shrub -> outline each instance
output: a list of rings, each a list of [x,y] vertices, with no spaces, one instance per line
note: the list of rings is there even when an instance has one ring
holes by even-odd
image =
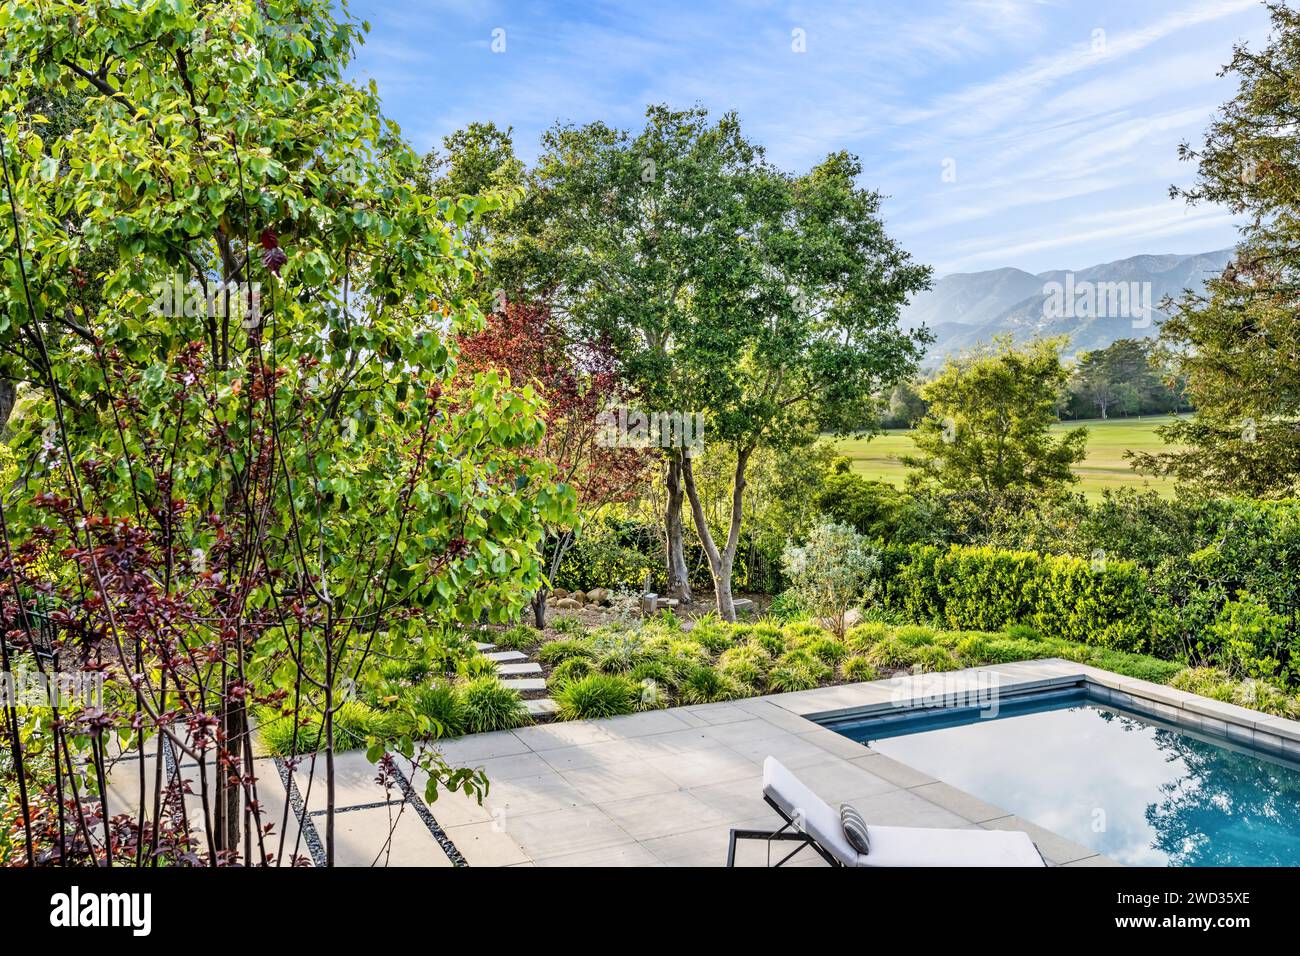
[[[895,632],[894,637],[900,643],[909,647],[920,647],[937,643],[935,630],[927,627],[912,625],[908,625],[898,628]]]
[[[521,696],[515,690],[506,687],[495,677],[482,677],[469,682],[462,689],[465,728],[467,733],[476,733],[515,728],[531,721]]]
[[[677,638],[666,641],[663,646],[664,658],[680,676],[696,666],[707,665],[711,659],[708,651],[695,641],[683,638]]]
[[[1168,683],[1185,667],[1177,662],[1160,660],[1146,655],[1140,655],[1106,649],[1082,649],[1093,652],[1083,661],[1097,667],[1127,676],[1160,684]]]
[[[1217,657],[1226,669],[1240,677],[1263,678],[1286,675],[1291,666],[1300,665],[1300,643],[1291,637],[1288,617],[1274,612],[1263,602],[1248,594],[1238,600],[1227,602],[1212,625],[1207,629],[1206,638],[1212,648],[1217,648]]]
[[[800,621],[788,625],[781,629],[780,633],[783,634],[789,646],[799,646],[813,640],[829,636],[827,631],[817,623],[810,621]]]
[[[734,645],[735,640],[725,626],[713,619],[706,618],[696,624],[689,633],[689,637],[714,655],[719,654]]]
[[[464,733],[465,717],[463,702],[457,689],[449,684],[439,683],[417,688],[413,694],[412,701],[415,712],[436,722],[441,731],[438,736],[454,737]]]
[[[855,655],[845,659],[841,665],[841,674],[845,680],[859,682],[877,680],[880,675],[865,656]]]
[[[864,656],[874,666],[887,669],[894,669],[909,666],[913,663],[916,648],[904,644],[895,637],[891,636],[873,645],[866,650]]]
[[[775,634],[754,634],[749,640],[747,646],[754,647],[770,658],[775,659],[787,651],[787,642],[779,632]]]
[[[1222,669],[1207,667],[1193,667],[1184,669],[1171,679],[1170,685],[1182,690],[1267,713],[1292,719],[1300,719],[1300,697],[1296,697],[1274,682],[1250,679],[1243,681],[1235,680],[1230,673]]]
[[[801,648],[828,665],[833,665],[837,664],[849,655],[849,650],[843,642],[827,636],[809,642]]]
[[[1034,628],[1025,624],[1014,624],[1006,628],[1005,632],[1008,637],[1019,640],[1023,640],[1034,641],[1041,640],[1043,636]]]
[[[408,683],[418,682],[426,677],[430,669],[429,661],[416,659],[412,660],[388,660],[379,669],[380,675],[387,680]]]
[[[727,662],[719,662],[718,671],[724,678],[737,684],[751,689],[760,686],[766,673],[766,668],[760,666],[751,658],[737,658]]]
[[[788,546],[782,556],[783,570],[792,583],[791,589],[802,606],[815,616],[829,618],[836,636],[844,635],[844,617],[850,609],[870,599],[882,564],[867,538],[846,525],[826,522],[814,527],[802,547]]]
[[[768,609],[768,614],[773,618],[779,621],[787,621],[796,619],[807,613],[801,604],[797,595],[792,590],[786,590],[775,596]]]
[[[845,637],[845,643],[852,652],[859,653],[889,636],[889,632],[883,623],[876,622],[867,622],[855,626],[849,629]]]
[[[986,663],[992,661],[992,652],[989,646],[989,637],[979,633],[973,633],[961,638],[957,643],[954,649],[954,653],[964,664],[971,666]]]
[[[590,674],[559,688],[554,695],[560,719],[566,720],[604,718],[631,713],[640,695],[640,688],[629,679],[621,675]]]
[[[271,756],[290,756],[315,752],[324,746],[322,739],[323,727],[317,718],[304,714],[298,716],[297,746],[294,746],[295,715],[291,713],[286,715],[265,708],[257,713],[258,732]]]
[[[534,627],[521,624],[504,631],[497,632],[491,636],[491,641],[504,650],[528,651],[537,646],[543,640],[543,633]]]
[[[496,663],[482,654],[476,654],[462,659],[457,666],[457,673],[462,677],[469,680],[486,677],[492,677],[496,675]]]
[[[1005,663],[1023,660],[1029,660],[1055,656],[1053,648],[1044,642],[1002,637],[989,639],[985,645],[987,663]]]
[[[810,673],[818,681],[827,680],[834,670],[805,648],[797,648],[787,652],[777,661],[778,667],[799,667]]]
[[[739,663],[746,663],[754,666],[765,672],[771,665],[771,660],[765,652],[751,644],[746,644],[726,650],[718,659],[718,664],[723,667]]]
[[[558,664],[551,673],[549,679],[551,686],[558,688],[573,681],[582,679],[594,672],[593,665],[589,658],[579,657],[571,657]]]
[[[789,692],[807,690],[817,687],[820,682],[817,676],[805,667],[797,664],[785,664],[774,668],[768,675],[767,682],[769,690],[775,692]]]
[[[553,667],[563,661],[574,657],[595,658],[595,653],[587,642],[569,639],[557,639],[544,644],[538,651],[536,656],[542,664]]]
[[[582,637],[586,631],[580,620],[573,616],[566,615],[558,617],[551,622],[551,629],[559,634],[566,635],[573,637]]]
[[[913,648],[912,666],[924,672],[935,672],[956,670],[960,665],[949,650],[943,647],[931,644]]]
[[[649,659],[637,663],[632,669],[629,675],[630,679],[638,683],[650,680],[661,686],[674,686],[677,678],[675,671],[664,661],[657,659]]]
[[[606,673],[627,673],[639,662],[651,655],[644,641],[639,635],[615,633],[606,635],[590,644],[598,660],[598,669]]]
[[[695,704],[708,703],[729,700],[744,696],[742,689],[733,681],[724,676],[712,667],[700,665],[691,668],[684,673],[679,685],[679,693],[684,703]]]
[[[645,678],[636,683],[636,698],[634,702],[634,708],[638,711],[661,709],[669,706],[671,702],[670,696],[662,683],[650,678]]]

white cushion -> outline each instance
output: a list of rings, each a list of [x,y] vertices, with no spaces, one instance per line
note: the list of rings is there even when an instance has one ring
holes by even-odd
[[[871,867],[972,866],[991,867],[1029,866],[1040,867],[1045,865],[1030,837],[1025,832],[1015,831],[868,826],[870,853],[859,857],[858,866]]]
[[[839,814],[773,757],[767,756],[763,769],[763,793],[824,849],[846,866],[865,867],[974,866],[1045,866],[1044,862],[1027,834],[1017,831],[1004,831],[868,826],[870,854],[858,854],[844,835]]]

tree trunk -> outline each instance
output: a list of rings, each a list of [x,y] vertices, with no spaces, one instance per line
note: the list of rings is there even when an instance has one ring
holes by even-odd
[[[682,606],[689,605],[693,600],[690,588],[688,571],[684,554],[684,527],[682,519],[683,500],[683,463],[686,459],[680,449],[671,452],[668,459],[666,480],[667,490],[667,503],[665,514],[667,591],[669,597],[676,598]]]
[[[745,473],[753,447],[739,450],[733,479],[732,502],[727,541],[724,549],[719,551],[709,529],[694,480],[690,457],[682,457],[682,475],[686,493],[690,501],[693,520],[709,561],[715,590],[717,610],[722,620],[735,622],[735,612],[731,589],[731,581],[743,512],[743,494],[746,486]]]
[[[16,386],[14,382],[0,377],[0,433],[4,430],[11,414],[16,400]]]
[[[545,616],[547,596],[547,588],[540,588],[530,603],[533,614],[535,626],[540,630],[545,628]]]

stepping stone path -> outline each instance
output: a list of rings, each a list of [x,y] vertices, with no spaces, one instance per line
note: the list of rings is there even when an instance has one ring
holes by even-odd
[[[528,660],[528,655],[518,651],[496,651],[496,644],[477,642],[476,647],[486,658],[495,662],[498,678],[504,686],[524,694],[546,691],[546,680],[541,676],[542,669],[540,664]],[[547,718],[558,712],[558,706],[550,696],[525,698],[524,703],[530,716],[537,718]]]

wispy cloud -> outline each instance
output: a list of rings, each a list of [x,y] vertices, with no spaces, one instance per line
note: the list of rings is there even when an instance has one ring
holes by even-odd
[[[1165,199],[1169,182],[1192,174],[1175,159],[1179,141],[1196,138],[1233,86],[1215,75],[1236,40],[1259,41],[1267,21],[1258,0],[892,0],[867,5],[853,0],[724,0],[717,2],[614,0],[512,3],[495,0],[353,0],[351,9],[373,23],[372,39],[357,61],[357,74],[376,79],[387,107],[420,149],[469,121],[489,119],[515,128],[517,149],[526,160],[535,157],[540,132],[558,120],[636,126],[650,101],[738,111],[750,136],[766,146],[771,160],[796,171],[843,147],[862,156],[865,184],[882,190],[889,224],[916,256],[941,270],[1008,265],[1039,271],[1065,263],[1078,266],[1141,252],[1219,248],[1233,241],[1232,220],[1217,209],[1187,211]],[[494,29],[505,30],[505,52],[492,52]],[[1119,218],[1107,224],[1091,219],[1109,210]]]

